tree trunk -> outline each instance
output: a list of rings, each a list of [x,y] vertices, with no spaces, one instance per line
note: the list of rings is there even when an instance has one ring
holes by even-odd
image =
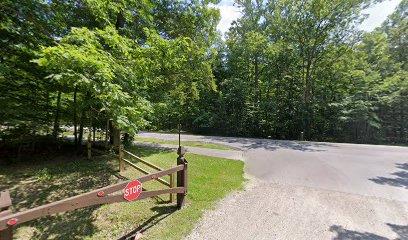
[[[120,144],[120,130],[114,127],[111,120],[109,122],[109,128],[110,144],[113,144],[115,148],[119,148]],[[118,30],[124,27],[126,19],[125,18],[122,11],[118,13],[115,25],[117,31]]]
[[[73,115],[74,131],[74,142],[76,146],[78,145],[78,141],[77,124],[77,106],[76,102],[77,94],[77,87],[75,87],[74,93],[73,106],[74,104],[73,108],[74,112]]]
[[[305,134],[308,139],[311,139],[311,134],[312,126],[311,128],[312,122],[312,110],[310,102],[311,97],[311,93],[312,83],[310,74],[311,62],[312,61],[308,61],[306,67],[305,83],[304,90],[304,103],[306,116],[305,117]]]
[[[405,142],[405,125],[404,112],[405,104],[404,100],[402,100],[400,106],[400,134],[399,138],[400,136],[400,141],[401,143]]]
[[[109,120],[109,137],[110,139],[109,143],[115,147],[119,147],[120,143],[120,130],[113,126],[112,120]]]
[[[96,138],[96,127],[94,122],[93,127],[93,142],[95,142]]]
[[[124,27],[125,21],[127,19],[125,19],[122,11],[118,13],[115,25],[116,30],[120,30],[119,29]]]
[[[117,147],[118,149],[120,145],[120,130],[114,127],[113,130],[113,144],[116,150]]]
[[[107,115],[106,121],[105,136],[105,147],[109,146],[108,145],[108,141],[109,127],[109,119]]]
[[[55,141],[57,140],[59,127],[59,119],[60,107],[61,95],[61,91],[58,91],[57,100],[57,106],[55,114],[54,124],[53,131],[53,137]]]
[[[112,121],[113,120],[109,120],[109,143],[115,147],[115,148],[120,146],[120,130],[113,126]]]
[[[258,61],[258,57],[256,57],[255,60],[255,106],[259,105],[258,104],[259,98],[259,70]]]
[[[85,118],[85,109],[83,109],[81,113],[80,122],[79,134],[78,141],[78,145],[76,146],[81,146],[83,137],[84,120]]]
[[[393,141],[394,143],[397,142],[398,137],[399,137],[398,131],[397,122],[396,124],[394,120],[392,124],[393,130]],[[395,116],[393,117],[397,116],[396,113],[396,107],[392,107],[392,116]]]
[[[50,111],[49,113],[50,106],[50,102],[49,98],[50,99],[49,95],[50,95],[48,90],[47,89],[46,98],[46,122],[47,126],[46,131],[47,136],[49,134],[50,118]]]
[[[259,132],[259,95],[259,70],[258,57],[256,57],[255,60],[255,98],[254,107],[256,112],[255,115],[256,133],[258,136]]]
[[[112,122],[112,120],[109,120],[109,142],[112,146],[114,143],[114,130]]]

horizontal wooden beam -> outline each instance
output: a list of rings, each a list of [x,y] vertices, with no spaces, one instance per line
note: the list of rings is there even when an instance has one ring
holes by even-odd
[[[0,230],[3,230],[7,228],[7,221],[10,219],[17,219],[17,224],[19,224],[35,219],[42,217],[51,215],[63,212],[70,211],[81,208],[97,205],[119,202],[127,202],[127,200],[123,198],[123,194],[116,194],[114,195],[108,195],[104,197],[96,197],[92,199],[83,200],[79,199],[67,201],[64,200],[50,204],[45,205],[25,211],[6,216],[7,217],[0,218]],[[178,188],[164,189],[160,190],[148,191],[141,192],[137,199],[135,201],[141,200],[155,196],[172,193],[180,193],[184,192],[184,187],[176,187]]]
[[[156,170],[160,171],[164,170],[163,169],[143,159],[139,157],[128,151],[124,150],[122,150],[122,151],[130,156],[135,159]]]
[[[4,192],[0,192],[0,211],[7,210],[12,204],[9,191],[2,191]]]
[[[123,161],[124,161],[132,167],[141,172],[145,174],[151,174],[151,173],[143,169],[126,159],[123,159]],[[171,187],[170,183],[161,178],[157,177],[157,179],[156,180],[165,185],[169,187]]]
[[[12,214],[12,210],[10,209],[3,211],[0,212],[0,218],[6,216],[7,216]]]
[[[32,220],[43,216],[47,216],[62,212],[68,211],[89,206],[109,203],[126,201],[121,194],[107,195],[124,189],[129,182],[135,180],[129,180],[115,184],[86,193],[55,202],[10,215],[0,217],[0,231],[7,228],[7,222],[11,219],[15,218],[18,224]],[[141,182],[144,182],[180,171],[184,169],[183,165],[178,166],[152,174],[147,175],[137,179],[135,179]],[[176,188],[173,188],[161,190],[141,192],[137,200],[141,200],[146,198],[163,194],[184,192],[184,187],[180,187]],[[104,197],[98,197],[98,192],[104,192]]]

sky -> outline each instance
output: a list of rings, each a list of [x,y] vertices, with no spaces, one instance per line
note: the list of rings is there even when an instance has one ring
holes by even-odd
[[[368,32],[373,30],[377,27],[381,25],[381,24],[387,17],[389,15],[394,11],[396,7],[402,0],[386,0],[377,4],[363,11],[364,14],[369,14],[369,17],[360,25],[360,29]],[[218,4],[217,3],[216,8],[220,9],[221,19],[217,27],[218,30],[224,33],[228,30],[232,21],[238,19],[242,15],[239,9],[234,4],[234,0],[223,0]]]

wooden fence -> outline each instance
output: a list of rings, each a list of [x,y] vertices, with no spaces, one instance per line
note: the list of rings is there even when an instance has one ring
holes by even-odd
[[[23,211],[15,213],[11,211],[12,202],[8,191],[1,192],[0,199],[0,240],[7,240],[12,239],[13,227],[19,224],[42,217],[86,207],[96,205],[127,201],[124,197],[123,189],[127,186],[128,183],[137,180],[141,183],[152,180],[156,180],[171,188],[166,189],[149,191],[142,191],[135,201],[141,200],[152,197],[164,194],[169,194],[172,201],[172,194],[177,194],[177,205],[180,209],[184,204],[184,200],[188,187],[187,181],[188,171],[187,162],[184,158],[185,151],[181,146],[178,151],[177,166],[164,170],[152,164],[121,148],[119,154],[120,167],[126,163],[147,175],[134,180],[129,180],[118,183],[62,200]],[[123,157],[125,154],[159,171],[155,173],[149,173],[142,169]],[[172,182],[174,173],[177,173],[177,187],[174,187]],[[170,174],[170,183],[160,178]],[[88,157],[90,156],[88,150]]]
[[[128,165],[134,169],[144,174],[151,174],[150,172],[138,166],[134,163],[124,157],[129,157],[136,161],[145,165],[155,170],[159,171],[163,171],[163,169],[155,165],[128,151],[124,150],[123,146],[121,145],[118,152],[119,158],[118,156],[119,164],[119,172],[125,171],[125,166]],[[107,154],[105,152],[96,148],[91,146],[97,146],[105,148],[105,144],[98,144],[98,142],[92,141],[88,138],[87,146],[88,152],[88,159],[92,159],[92,151],[101,154]],[[172,188],[174,185],[174,178],[173,174],[169,174],[169,182],[161,178],[156,179],[158,182],[168,187]],[[169,197],[170,202],[173,202],[173,194],[170,192]]]
[[[137,156],[132,153],[125,150],[121,147],[119,153],[119,171],[123,171],[125,167],[125,163],[127,164],[133,168],[143,173],[148,175],[151,174],[151,173],[136,165],[133,162],[123,157],[128,156],[135,160],[148,166],[158,171],[163,171],[163,169],[141,158]],[[172,172],[170,175],[169,173],[169,182],[161,178],[157,178],[156,180],[160,183],[170,188],[173,188],[174,183],[173,174]],[[170,193],[169,198],[170,202],[173,202],[173,195],[174,194]]]

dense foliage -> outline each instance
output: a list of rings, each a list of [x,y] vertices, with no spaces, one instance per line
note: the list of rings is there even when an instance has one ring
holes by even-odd
[[[210,48],[217,35],[215,28],[219,18],[219,11],[208,6],[216,1],[152,1],[148,0],[120,1],[73,0],[69,1],[54,0],[50,1],[31,0],[7,1],[0,3],[1,15],[1,64],[0,75],[1,93],[0,122],[3,140],[24,136],[48,134],[57,139],[62,125],[75,126],[75,139],[77,143],[81,141],[85,127],[104,128],[110,122],[111,128],[133,133],[148,126],[149,122],[157,122],[155,115],[170,115],[178,121],[180,117],[177,110],[185,109],[191,99],[197,98],[201,90],[214,88],[214,82],[211,70],[213,56]]]
[[[408,143],[408,116],[407,16],[408,0],[403,0],[395,11],[379,28],[369,33],[358,31],[357,27],[363,18],[361,11],[373,2],[366,0],[344,0],[340,1],[314,0],[301,1],[291,0],[262,1],[256,0],[236,0],[244,15],[230,26],[224,40],[215,29],[221,15],[213,6],[218,0],[160,0],[101,1],[95,0],[44,1],[38,0],[7,0],[0,2],[0,90],[0,130],[3,141],[35,135],[50,135],[56,140],[63,126],[75,126],[75,141],[80,142],[85,127],[105,129],[110,121],[110,127],[131,133],[144,129],[172,129],[180,122],[188,130],[201,133],[243,136],[269,137],[279,139],[297,139],[303,131],[307,140],[320,140],[377,143]]]
[[[372,3],[360,0],[330,1],[298,1],[294,0],[264,1],[241,0],[236,2],[242,7],[243,16],[234,23],[227,34],[225,43],[216,44],[219,53],[214,70],[218,91],[203,100],[198,109],[198,115],[192,123],[195,130],[220,134],[246,136],[269,137],[277,139],[299,139],[302,131],[308,140],[357,142],[364,143],[407,143],[408,92],[407,85],[407,13],[408,1],[402,1],[396,10],[381,27],[370,33],[359,32],[357,27],[364,17],[361,11]]]

